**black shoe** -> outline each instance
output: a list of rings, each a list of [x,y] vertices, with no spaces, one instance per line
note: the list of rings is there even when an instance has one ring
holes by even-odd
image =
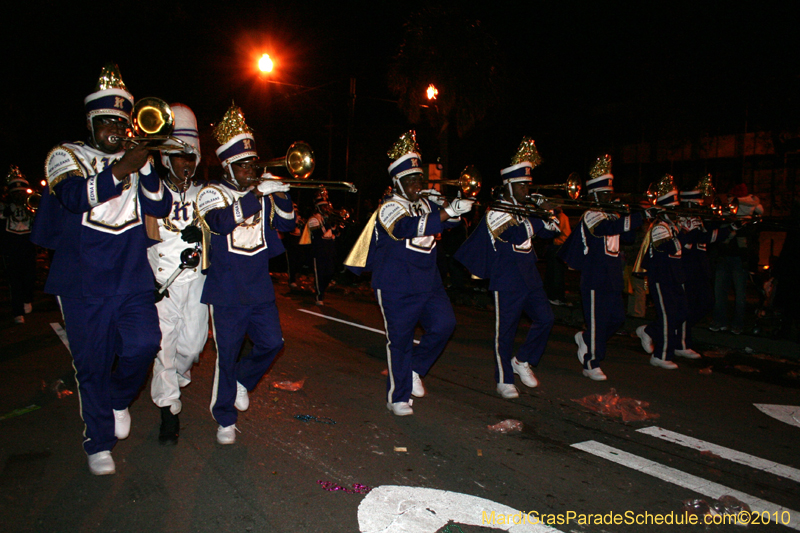
[[[159,437],[159,443],[163,445],[174,445],[178,443],[179,429],[179,419],[178,415],[172,414],[169,406],[165,407],[161,407],[161,423]]]

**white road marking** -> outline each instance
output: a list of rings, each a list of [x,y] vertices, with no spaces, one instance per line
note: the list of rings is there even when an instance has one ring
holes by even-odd
[[[66,332],[62,326],[58,323],[51,323],[50,325],[66,347],[68,351],[71,352]]]
[[[298,309],[298,311],[302,312],[334,321],[346,324],[362,329],[373,332],[378,333],[385,336],[386,335],[385,331],[379,329],[373,328],[352,322],[337,318],[307,310],[303,309]],[[415,339],[413,344],[418,344],[421,342]]]
[[[494,530],[507,531],[511,533],[560,533],[560,530],[541,524],[531,524],[523,512],[490,500],[465,494],[436,489],[404,486],[379,486],[371,490],[359,505],[358,512],[359,529],[361,533],[385,533],[398,532],[435,533],[451,521],[457,524],[490,527]],[[491,525],[485,521],[494,514],[496,522],[498,515],[521,517],[516,523],[495,523]]]
[[[764,413],[776,419],[788,424],[800,427],[800,406],[761,404],[754,404],[754,406]]]
[[[786,508],[736,490],[626,452],[594,441],[587,441],[571,445],[573,447],[594,455],[693,491],[708,497],[717,499],[725,495],[730,495],[749,505],[753,514],[767,512],[772,516],[780,516],[783,511],[789,512],[789,523],[784,525],[796,530],[800,530],[800,514],[796,511]]]
[[[673,443],[700,451],[708,451],[730,461],[770,473],[795,481],[800,483],[800,470],[728,448],[680,434],[658,427],[648,427],[637,430],[637,432],[645,434]]]

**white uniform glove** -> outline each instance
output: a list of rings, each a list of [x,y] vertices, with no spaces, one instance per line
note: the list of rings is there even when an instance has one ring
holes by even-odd
[[[467,213],[471,210],[473,205],[475,201],[470,199],[454,199],[448,206],[444,208],[445,212],[452,218],[456,218],[463,214]]]
[[[444,198],[440,192],[434,189],[426,189],[419,192],[419,195],[426,197],[430,201],[440,206],[444,205]]]
[[[286,192],[290,190],[290,186],[279,181],[274,179],[269,179],[264,181],[263,181],[257,186],[257,190],[264,195],[268,195],[273,194],[279,192]]]

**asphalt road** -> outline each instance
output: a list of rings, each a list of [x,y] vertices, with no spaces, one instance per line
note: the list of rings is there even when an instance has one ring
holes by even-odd
[[[61,319],[53,301],[42,295],[24,327],[2,328],[0,379],[0,513],[4,531],[93,532],[183,532],[240,531],[268,532],[487,531],[743,531],[740,525],[650,525],[657,515],[682,516],[685,501],[733,495],[772,524],[748,526],[751,531],[787,531],[800,528],[800,428],[764,414],[754,404],[798,406],[798,363],[778,357],[749,357],[735,346],[702,345],[708,356],[699,361],[680,361],[677,372],[650,367],[637,338],[615,336],[605,365],[608,382],[593,382],[581,376],[573,339],[577,311],[561,313],[536,374],[541,386],[532,390],[519,383],[520,399],[503,401],[494,390],[491,348],[493,312],[473,306],[455,305],[458,327],[446,350],[424,381],[429,395],[414,402],[414,417],[394,417],[385,407],[385,338],[355,325],[383,330],[381,312],[366,290],[332,291],[323,308],[316,307],[310,294],[288,293],[284,284],[277,289],[286,349],[251,397],[251,409],[239,415],[237,444],[223,447],[215,443],[216,425],[208,412],[215,354],[209,341],[183,397],[180,444],[170,448],[157,443],[159,416],[146,388],[131,408],[132,435],[113,449],[118,474],[104,477],[91,476],[80,444],[82,427],[69,354],[52,325]],[[621,399],[639,400],[648,420],[627,422],[588,408],[575,400],[611,393],[612,387]],[[504,434],[487,429],[505,420],[521,421],[522,431]],[[532,517],[520,525],[497,523],[522,511]],[[303,381],[299,391],[280,390],[274,383]],[[620,524],[581,524],[580,517],[598,520],[623,520]],[[552,525],[530,524],[543,515],[556,515]],[[520,342],[528,325],[523,321],[517,336]],[[299,421],[295,415],[312,415],[317,420]]]

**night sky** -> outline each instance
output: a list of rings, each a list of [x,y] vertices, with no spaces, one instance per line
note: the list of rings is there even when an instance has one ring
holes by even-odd
[[[281,156],[292,141],[303,139],[316,149],[318,179],[344,179],[347,138],[349,79],[355,78],[357,95],[350,137],[350,176],[370,196],[387,186],[385,152],[402,132],[416,128],[424,162],[434,162],[440,149],[435,128],[427,121],[410,125],[387,88],[387,68],[403,39],[408,14],[431,3],[403,2],[120,2],[108,3],[24,2],[2,21],[4,80],[2,91],[2,170],[16,163],[29,178],[41,179],[45,154],[58,142],[86,138],[83,99],[94,87],[102,65],[115,61],[134,97],[154,96],[191,106],[199,119],[209,173],[218,172],[209,125],[219,120],[234,99],[255,131],[261,157]],[[477,163],[489,186],[508,163],[523,135],[533,136],[545,161],[538,171],[543,181],[561,181],[572,169],[585,175],[595,157],[627,143],[758,130],[798,132],[799,69],[798,2],[630,2],[463,2],[456,3],[465,18],[476,21],[497,41],[504,78],[502,97],[478,125],[461,137],[449,136],[451,169]],[[255,61],[267,51],[278,63],[271,79],[288,85],[269,84],[256,72]]]

